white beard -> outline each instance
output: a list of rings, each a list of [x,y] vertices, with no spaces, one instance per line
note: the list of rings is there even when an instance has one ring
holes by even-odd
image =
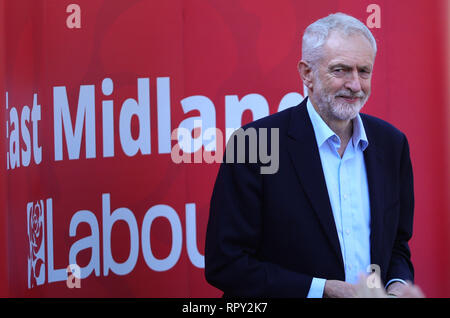
[[[322,114],[328,118],[332,118],[340,120],[351,120],[355,118],[364,105],[368,99],[370,95],[370,93],[366,95],[362,90],[356,93],[353,93],[345,89],[340,90],[334,94],[329,93],[327,89],[323,86],[321,81],[317,78],[317,86],[314,94],[314,98],[318,105],[317,106]],[[354,103],[347,103],[342,99],[337,99],[337,96],[343,96],[347,96],[358,97],[359,99]]]

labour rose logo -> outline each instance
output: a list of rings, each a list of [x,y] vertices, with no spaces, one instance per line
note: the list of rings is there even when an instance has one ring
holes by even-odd
[[[32,288],[39,285],[43,284],[45,280],[45,261],[44,214],[44,207],[43,200],[39,200],[41,201],[28,203],[27,208],[27,230],[29,242],[28,269],[28,288]]]

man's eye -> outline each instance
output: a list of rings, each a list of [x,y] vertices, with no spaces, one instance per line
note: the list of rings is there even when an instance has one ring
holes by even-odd
[[[360,73],[360,75],[364,78],[366,78],[370,76],[370,71],[365,70],[361,70]]]

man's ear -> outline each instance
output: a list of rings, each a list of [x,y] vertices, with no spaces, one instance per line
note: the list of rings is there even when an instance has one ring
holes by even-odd
[[[312,89],[313,87],[313,72],[311,67],[309,63],[303,60],[300,60],[298,64],[298,70],[301,78],[304,84],[307,88]]]

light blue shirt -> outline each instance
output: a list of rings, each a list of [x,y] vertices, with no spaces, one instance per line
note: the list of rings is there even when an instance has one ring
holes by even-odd
[[[341,249],[345,272],[345,281],[353,284],[358,282],[360,273],[366,273],[370,264],[370,211],[369,192],[363,151],[368,147],[368,140],[359,114],[352,120],[353,128],[353,134],[341,159],[338,151],[341,142],[339,137],[333,132],[316,111],[308,98],[307,105],[307,110],[313,126],[322,166]],[[322,297],[326,279],[314,276],[307,298],[313,298]]]

